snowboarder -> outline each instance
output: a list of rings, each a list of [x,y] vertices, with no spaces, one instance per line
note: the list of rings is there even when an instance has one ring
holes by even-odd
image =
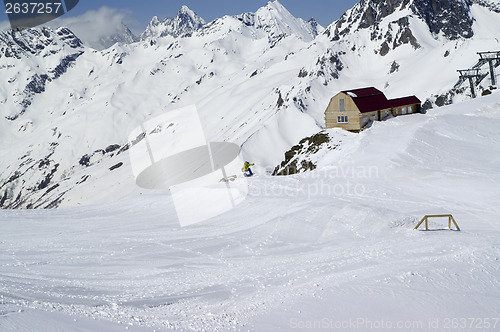
[[[243,166],[242,171],[244,174],[244,176],[249,177],[253,175],[253,173],[251,169],[250,170],[250,166],[254,166],[254,164],[251,164],[247,161],[246,160]]]

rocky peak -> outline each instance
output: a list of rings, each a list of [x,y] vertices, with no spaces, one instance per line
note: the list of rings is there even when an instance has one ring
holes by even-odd
[[[140,35],[140,40],[144,41],[145,40],[168,36],[169,35],[175,37],[175,38],[185,36],[190,34],[204,26],[207,23],[193,11],[186,6],[182,6],[174,18],[166,18],[164,21],[160,22],[157,16],[154,16],[145,31]]]
[[[258,9],[256,13],[258,15],[266,15],[263,13],[271,13],[273,12],[278,13],[289,14],[289,11],[277,0],[273,0],[275,1],[270,1],[264,6]]]
[[[436,37],[442,35],[449,40],[453,40],[461,38],[471,38],[474,34],[472,29],[473,19],[470,14],[470,8],[473,2],[472,0],[362,0],[349,11],[348,11],[336,22],[331,25],[326,32],[332,40],[338,40],[346,35],[359,29],[376,29],[383,19],[399,11],[403,14],[403,10],[409,9],[410,15],[414,15],[426,23],[430,32]],[[486,0],[475,0],[477,2],[488,1]],[[408,16],[407,12],[404,16]]]
[[[82,42],[67,28],[59,28],[55,30],[47,27],[28,29],[19,31],[9,30],[4,32],[0,32],[0,58],[4,56],[7,57],[21,58],[23,54],[27,54],[36,55],[45,54],[49,49],[51,54],[58,49],[65,48],[79,50],[83,48]]]
[[[471,38],[474,34],[472,29],[473,19],[470,14],[470,7],[472,4],[472,0],[414,0],[412,6],[413,11],[422,19],[426,22],[431,32],[435,35],[442,33],[445,37],[451,40],[462,38]]]
[[[154,16],[151,21],[149,25],[152,26],[156,26],[160,24],[160,22],[157,16]]]
[[[313,35],[317,36],[318,35],[325,30],[324,29],[314,18],[312,18],[307,21],[307,22],[310,26],[312,30]]]
[[[497,0],[472,0],[473,3],[487,8],[494,12],[499,13],[500,13],[500,2]]]
[[[44,92],[47,84],[63,75],[85,51],[85,48],[80,40],[68,28],[59,28],[55,30],[45,27],[40,28],[34,28],[17,31],[10,30],[5,32],[0,32],[0,59],[7,58],[0,66],[2,70],[2,78],[6,79],[7,85],[16,84],[17,88],[13,94],[9,95],[3,100],[2,115],[5,119],[14,121],[30,107],[34,96]]]
[[[122,23],[119,29],[114,33],[101,37],[100,39],[93,42],[88,42],[88,46],[89,46],[97,50],[103,50],[108,48],[112,46],[116,43],[129,44],[136,42],[138,39],[129,28]]]
[[[185,5],[183,5],[180,9],[178,13],[177,12],[177,17],[178,17],[185,21],[190,21],[195,22],[199,20],[200,18],[197,16],[195,12]]]
[[[278,1],[267,2],[267,5],[258,9],[255,13],[246,13],[236,16],[237,19],[241,21],[246,25],[255,27],[257,29],[265,31],[272,40],[294,35],[303,40],[310,41],[325,30],[324,28],[313,19],[312,19],[307,22],[300,18],[295,17]]]

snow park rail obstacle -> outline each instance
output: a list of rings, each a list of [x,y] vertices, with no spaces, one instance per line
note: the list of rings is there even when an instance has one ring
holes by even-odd
[[[458,225],[455,220],[451,214],[443,214],[441,215],[425,215],[421,220],[415,227],[414,230],[418,229],[423,222],[425,221],[425,226],[426,230],[429,230],[428,223],[428,219],[431,218],[448,218],[448,227],[451,231],[451,222],[452,224],[452,221],[455,226],[457,231],[460,231],[460,229]]]

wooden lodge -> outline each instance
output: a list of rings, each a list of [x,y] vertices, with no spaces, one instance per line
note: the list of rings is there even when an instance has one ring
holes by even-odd
[[[358,132],[373,121],[380,121],[391,115],[396,116],[410,114],[420,112],[421,106],[421,102],[417,97],[412,96],[394,99],[387,99],[384,93],[373,87],[342,91],[332,98],[325,112],[325,118],[326,128],[340,127],[346,130]]]

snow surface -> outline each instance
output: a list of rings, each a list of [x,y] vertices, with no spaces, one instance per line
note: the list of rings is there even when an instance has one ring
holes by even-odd
[[[0,210],[0,331],[89,331],[154,330],[217,331],[226,330],[287,331],[320,323],[331,327],[356,321],[357,327],[343,330],[371,331],[370,324],[411,324],[399,330],[411,331],[442,330],[455,318],[489,319],[491,331],[500,311],[500,228],[499,224],[500,178],[500,92],[488,96],[419,114],[398,117],[386,122],[377,122],[369,129],[358,135],[331,130],[329,134],[341,136],[342,148],[319,154],[318,169],[312,172],[288,177],[271,177],[263,175],[249,179],[247,199],[230,211],[215,218],[187,227],[181,227],[176,216],[171,195],[163,191],[150,191],[110,203],[54,210]],[[446,220],[431,220],[431,232],[411,230],[424,214],[452,213],[462,232],[447,230]],[[453,331],[475,331],[468,325]]]

